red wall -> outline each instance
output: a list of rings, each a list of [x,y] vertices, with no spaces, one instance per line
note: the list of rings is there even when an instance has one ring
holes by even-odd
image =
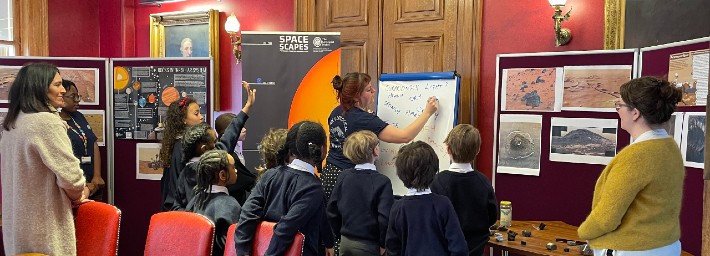
[[[58,57],[100,57],[99,35],[100,33],[99,20],[99,3],[94,0],[50,0],[48,3],[49,16],[48,14],[48,26],[49,56]]]
[[[571,30],[572,38],[568,44],[560,47],[555,47],[554,33],[552,16],[554,11],[545,0],[529,1],[506,0],[484,0],[482,29],[480,97],[478,105],[478,128],[482,135],[482,145],[477,161],[477,168],[491,178],[493,165],[494,127],[496,79],[496,54],[584,50],[596,50],[603,49],[604,7],[604,0],[568,0],[567,5],[563,8],[564,12],[573,7],[570,19],[561,25]]]

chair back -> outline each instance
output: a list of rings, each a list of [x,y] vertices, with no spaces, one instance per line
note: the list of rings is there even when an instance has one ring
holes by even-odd
[[[215,229],[214,223],[206,217],[199,214],[190,212],[171,211],[154,214],[151,218],[144,253],[145,256],[159,255],[178,255],[207,256],[211,255]]]
[[[117,255],[121,216],[121,210],[112,205],[101,202],[92,201],[82,204],[78,207],[75,220],[77,255],[80,256],[87,255],[113,256]]]
[[[270,243],[276,223],[272,222],[262,221],[257,227],[254,237],[252,248],[252,255],[265,255]],[[298,256],[302,255],[305,237],[301,232],[297,232],[291,245],[287,250],[284,256]]]
[[[235,232],[237,225],[238,224],[233,224],[229,226],[227,233],[225,244],[224,256],[236,256],[236,247],[234,238],[235,236]]]

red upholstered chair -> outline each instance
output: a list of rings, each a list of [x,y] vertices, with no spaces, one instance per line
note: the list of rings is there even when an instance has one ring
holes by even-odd
[[[255,232],[252,248],[252,255],[264,255],[267,250],[269,246],[270,241],[273,235],[274,226],[277,223],[271,222],[262,221],[257,228]],[[285,256],[298,256],[302,255],[305,237],[301,232],[297,232],[293,242],[284,255]]]
[[[77,246],[77,255],[81,256],[84,255],[117,255],[119,233],[120,227],[121,211],[114,206],[106,203],[92,201],[82,204],[78,207],[75,222]]]
[[[224,256],[236,256],[236,251],[234,238],[235,234],[235,230],[237,226],[237,224],[233,224],[229,226],[227,233],[225,244]]]
[[[198,256],[202,255],[207,256],[211,255],[215,229],[214,223],[206,217],[199,214],[190,212],[171,211],[154,214],[151,218],[144,253],[145,256],[156,255],[183,255]]]

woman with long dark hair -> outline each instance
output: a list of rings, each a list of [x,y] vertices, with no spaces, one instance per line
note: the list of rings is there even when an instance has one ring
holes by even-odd
[[[1,176],[2,184],[2,233],[5,253],[9,255],[31,252],[53,255],[76,255],[76,241],[72,209],[72,203],[77,204],[83,201],[89,193],[79,161],[72,152],[72,145],[68,137],[66,123],[58,116],[57,109],[63,105],[65,90],[62,85],[62,79],[57,68],[53,65],[45,63],[34,63],[23,66],[19,71],[9,91],[9,106],[7,115],[2,124],[3,128],[0,137],[0,154],[2,158]]]

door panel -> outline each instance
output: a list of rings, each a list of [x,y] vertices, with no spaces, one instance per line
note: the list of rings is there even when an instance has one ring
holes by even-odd
[[[382,53],[382,72],[387,73],[452,71],[456,69],[456,42],[457,0],[389,0],[384,2],[383,8],[384,12],[382,40],[383,44]]]
[[[380,0],[324,0],[316,2],[316,9],[319,17],[317,27],[319,31],[334,31],[341,32],[341,45],[342,49],[341,58],[341,74],[352,72],[360,72],[367,73],[376,78],[380,72],[379,65],[381,23]]]

